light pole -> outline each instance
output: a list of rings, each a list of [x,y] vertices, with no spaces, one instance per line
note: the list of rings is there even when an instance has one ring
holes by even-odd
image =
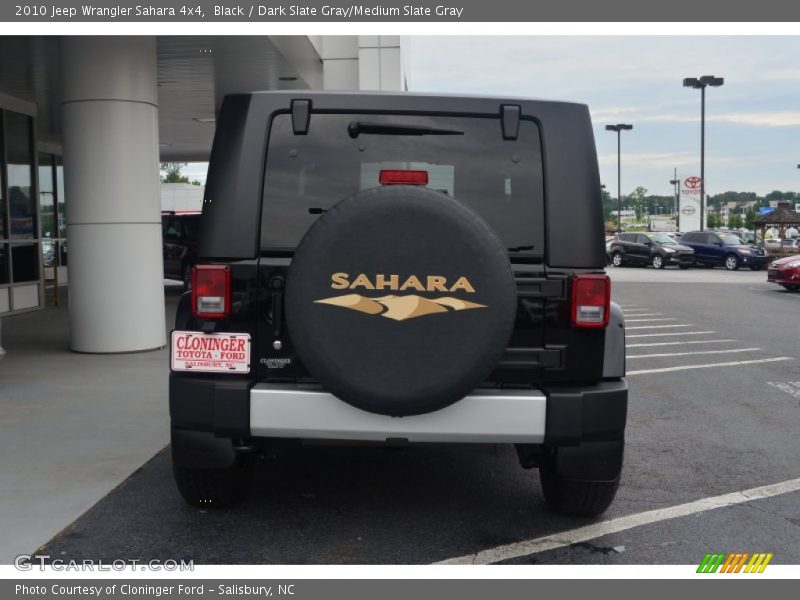
[[[621,197],[621,132],[625,130],[633,130],[633,124],[616,124],[614,125],[606,125],[605,129],[609,131],[613,131],[617,133],[618,141],[618,217],[617,230],[621,232],[621,212],[622,208]]]
[[[604,201],[604,193],[606,189],[606,185],[604,184],[600,184],[601,194],[601,203],[603,199]],[[603,212],[604,228],[604,232],[607,221],[606,220],[605,205],[603,202]]]
[[[724,78],[719,78],[712,75],[706,75],[699,78],[685,78],[683,81],[683,86],[701,90],[701,163],[700,186],[700,229],[705,230],[705,192],[704,187],[705,183],[704,176],[705,131],[705,90],[707,86],[716,87],[721,87],[724,83]]]
[[[673,179],[669,182],[674,186],[675,197],[675,201],[673,209],[676,215],[676,227],[677,231],[680,231],[680,219],[679,196],[679,187],[680,181],[677,177],[677,170],[675,167]]]

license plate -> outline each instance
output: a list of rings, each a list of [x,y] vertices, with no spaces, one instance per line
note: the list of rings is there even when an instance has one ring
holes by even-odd
[[[172,371],[212,372],[238,374],[250,372],[251,339],[248,333],[219,333],[207,334],[191,331],[173,331],[171,337],[171,367]]]

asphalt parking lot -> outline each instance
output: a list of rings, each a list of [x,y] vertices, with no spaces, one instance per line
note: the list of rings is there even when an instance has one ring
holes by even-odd
[[[194,559],[198,564],[233,563],[433,563],[442,561],[558,564],[697,564],[706,552],[774,552],[773,563],[800,563],[800,353],[798,347],[800,296],[766,283],[764,271],[611,269],[614,299],[626,310],[630,397],[625,469],[617,500],[600,520],[567,519],[549,512],[541,498],[537,472],[520,470],[512,447],[499,445],[459,447],[381,447],[307,446],[290,449],[260,465],[253,493],[243,505],[230,512],[196,510],[184,505],[172,482],[168,449],[163,449],[77,521],[39,550],[58,559]]]

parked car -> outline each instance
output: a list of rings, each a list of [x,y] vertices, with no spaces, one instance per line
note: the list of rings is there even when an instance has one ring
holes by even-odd
[[[757,246],[747,245],[735,234],[722,232],[694,231],[685,234],[681,239],[681,243],[692,248],[695,253],[695,262],[699,265],[710,267],[722,266],[728,270],[736,270],[742,266],[746,266],[753,270],[763,269],[770,260],[764,249]]]
[[[168,213],[162,215],[162,241],[164,277],[170,279],[182,280],[185,290],[191,289],[192,269],[196,262],[200,221],[200,213],[186,213],[182,214]]]
[[[606,257],[606,264],[609,264],[611,255],[610,256],[611,244],[617,239],[617,235],[606,235],[605,239]]]
[[[411,94],[336,93],[299,90],[228,95],[222,103],[211,152],[201,237],[192,291],[179,299],[171,342],[169,396],[173,472],[179,492],[190,505],[214,509],[232,505],[246,493],[256,458],[271,455],[279,438],[325,442],[514,444],[522,468],[538,468],[545,500],[558,513],[588,516],[603,513],[615,497],[622,468],[627,402],[623,313],[610,299],[610,280],[604,270],[598,167],[589,107],[575,103]],[[474,485],[494,485],[490,478]]]
[[[735,229],[729,231],[737,236],[746,244],[756,244],[756,239],[755,232],[745,229]]]
[[[669,236],[663,233],[624,233],[619,235],[617,240],[611,243],[610,249],[611,263],[616,267],[627,266],[645,266],[650,265],[657,269],[670,265],[676,265],[683,269],[691,267],[694,263],[694,250],[677,242]]]
[[[767,281],[778,284],[790,291],[800,291],[800,257],[796,256],[788,256],[774,261],[769,265],[768,272]]]
[[[794,253],[800,252],[800,239],[796,238],[791,239],[784,239],[781,244],[781,249],[783,252]]]
[[[784,241],[779,238],[769,238],[764,241],[764,249],[771,251],[779,251],[782,247],[782,242]]]

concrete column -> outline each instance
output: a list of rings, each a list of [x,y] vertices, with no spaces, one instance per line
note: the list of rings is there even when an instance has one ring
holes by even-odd
[[[320,36],[318,44],[323,68],[323,90],[359,90],[358,36],[332,36]]]
[[[155,349],[165,345],[165,317],[160,219],[158,119],[156,83],[156,50],[154,37],[67,37],[61,39],[62,119],[68,228],[70,344],[74,351],[96,353],[128,352]]]
[[[366,91],[376,90],[381,91],[402,91],[406,89],[401,50],[400,36],[370,36],[358,36],[359,89]]]

